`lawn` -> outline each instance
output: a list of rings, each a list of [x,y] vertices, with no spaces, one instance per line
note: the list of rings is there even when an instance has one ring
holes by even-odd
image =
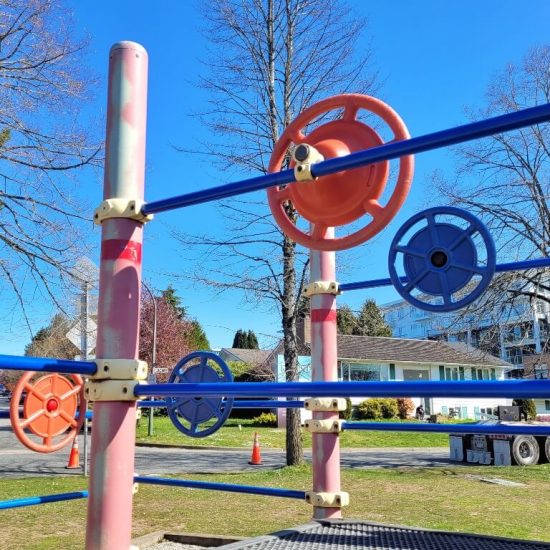
[[[194,438],[184,435],[175,428],[167,417],[154,417],[154,432],[152,437],[147,436],[148,419],[144,416],[139,423],[137,433],[137,441],[159,444],[181,445],[192,446],[200,445],[251,448],[255,431],[259,433],[260,443],[263,448],[272,448],[281,449],[285,447],[285,429],[257,426],[249,419],[229,419],[220,430],[205,438]],[[349,448],[390,447],[429,447],[448,446],[448,438],[447,434],[426,433],[363,431],[353,431],[349,430],[342,433],[340,439],[342,447]],[[311,436],[308,431],[302,430],[302,436],[305,447],[311,447]]]
[[[550,464],[530,468],[508,467],[457,467],[437,469],[401,469],[343,470],[342,487],[350,492],[351,505],[344,510],[344,517],[420,527],[550,541],[550,524],[547,520],[547,502],[550,491]],[[289,499],[233,494],[196,490],[142,485],[134,501],[133,535],[137,536],[154,531],[206,533],[239,536],[251,536],[301,524],[310,520],[311,508],[303,502]],[[3,511],[0,549],[78,549],[83,547],[86,500],[74,501]],[[311,489],[311,473],[309,465],[272,471],[219,475],[193,475],[185,478],[251,485],[260,485],[306,490]],[[86,488],[86,479],[72,476],[64,478],[4,479],[0,485],[0,499],[79,490]],[[510,487],[484,482],[481,478],[499,478],[526,484],[520,487]]]

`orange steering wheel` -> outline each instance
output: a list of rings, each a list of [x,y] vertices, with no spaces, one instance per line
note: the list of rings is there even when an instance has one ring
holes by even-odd
[[[37,452],[48,453],[56,451],[71,443],[80,430],[85,418],[86,410],[86,402],[84,396],[84,386],[82,378],[77,374],[63,375],[54,373],[43,376],[32,382],[35,372],[27,372],[19,380],[14,390],[10,404],[10,420],[16,437],[28,448]],[[33,434],[42,439],[42,443],[35,442],[25,430],[29,430]],[[22,414],[18,405],[25,391]],[[78,418],[75,417],[78,410]]]
[[[293,240],[309,248],[319,250],[342,250],[364,243],[383,229],[396,214],[408,195],[414,171],[414,159],[411,154],[400,158],[396,184],[385,206],[379,202],[389,177],[389,160],[320,177],[313,181],[296,182],[283,186],[274,186],[267,190],[270,208],[279,226]],[[394,141],[408,139],[410,135],[403,121],[393,109],[380,100],[362,94],[342,94],[321,101],[305,110],[287,127],[277,143],[271,157],[268,172],[279,172],[289,152],[300,144],[307,144],[316,148],[326,160],[381,145],[383,140],[374,129],[356,118],[361,108],[376,115],[383,120],[392,132]],[[345,236],[332,238],[326,236],[326,228],[346,225],[355,221],[367,213],[371,219],[365,226]],[[306,135],[302,130],[320,117],[333,110],[343,111],[341,117],[319,126]],[[310,233],[302,231],[290,217],[286,207],[289,200],[297,212],[311,224]]]

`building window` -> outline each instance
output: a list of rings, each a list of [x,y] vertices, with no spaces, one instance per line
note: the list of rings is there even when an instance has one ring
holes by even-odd
[[[389,378],[390,380],[394,380],[396,379],[395,368],[395,364],[391,364],[390,362],[389,367]]]
[[[545,400],[545,409],[546,411],[550,411],[550,400]]]
[[[357,363],[342,363],[340,367],[340,374],[341,380],[348,381],[379,381],[388,379],[388,368],[384,365],[363,364]]]
[[[535,379],[548,379],[548,366],[544,364],[535,367],[535,371],[534,373]]]
[[[444,380],[450,381],[465,380],[464,371],[464,367],[444,367]]]

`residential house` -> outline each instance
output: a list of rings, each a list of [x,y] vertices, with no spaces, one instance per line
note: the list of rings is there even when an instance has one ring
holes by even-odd
[[[462,343],[433,340],[423,340],[381,337],[338,335],[337,339],[338,353],[338,380],[345,381],[482,380],[502,380],[512,365],[501,359]],[[511,405],[511,399],[471,398],[420,398],[410,395],[416,406],[422,403],[427,414],[449,414],[462,418],[481,418],[495,414],[497,405]],[[300,347],[300,380],[310,380],[310,338],[307,318],[298,326]],[[282,344],[280,343],[267,359],[278,381],[284,381],[284,363],[282,355]],[[353,403],[357,404],[369,396],[351,399]],[[279,410],[280,423],[284,424],[284,410]]]

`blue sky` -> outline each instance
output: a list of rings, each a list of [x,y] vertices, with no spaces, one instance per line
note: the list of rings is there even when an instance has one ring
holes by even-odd
[[[543,0],[532,0],[522,5],[508,0],[446,2],[435,0],[402,1],[390,0],[349,0],[350,4],[359,15],[367,16],[369,24],[366,34],[385,85],[378,95],[400,113],[413,136],[465,123],[464,106],[483,106],[486,85],[507,63],[519,61],[528,49],[547,40],[550,3]],[[208,137],[198,121],[189,115],[205,105],[204,93],[193,85],[203,70],[199,58],[206,45],[198,30],[201,23],[196,3],[191,1],[161,0],[153,3],[142,0],[94,1],[73,0],[66,2],[73,10],[78,29],[90,35],[91,47],[88,62],[99,78],[91,108],[101,120],[105,113],[108,52],[111,45],[121,39],[140,42],[149,51],[149,95],[147,149],[146,200],[154,200],[228,182],[226,176],[201,163],[199,159],[176,152],[172,145],[193,145],[201,138]],[[237,328],[254,329],[265,347],[270,347],[280,327],[276,313],[260,312],[245,306],[237,292],[215,297],[206,289],[174,283],[189,313],[200,321],[214,347],[229,347]],[[352,256],[353,260],[341,282],[387,277],[387,249],[392,236],[402,223],[433,199],[427,182],[433,170],[451,170],[452,158],[448,152],[438,151],[417,156],[413,190],[399,215],[375,242],[362,245]],[[157,215],[154,223],[147,225],[144,253],[144,277],[154,288],[161,289],[173,280],[169,274],[187,269],[175,252],[177,245],[166,236],[170,227],[204,230],[217,222],[214,204]],[[369,296],[381,303],[397,299],[397,294],[391,288],[369,292],[362,291],[342,296],[341,301],[356,307]],[[0,337],[3,353],[21,353],[29,338],[11,333],[7,328]],[[81,184],[91,204],[98,205],[101,199],[101,180],[96,175]],[[99,233],[97,229],[93,237],[99,246]]]

